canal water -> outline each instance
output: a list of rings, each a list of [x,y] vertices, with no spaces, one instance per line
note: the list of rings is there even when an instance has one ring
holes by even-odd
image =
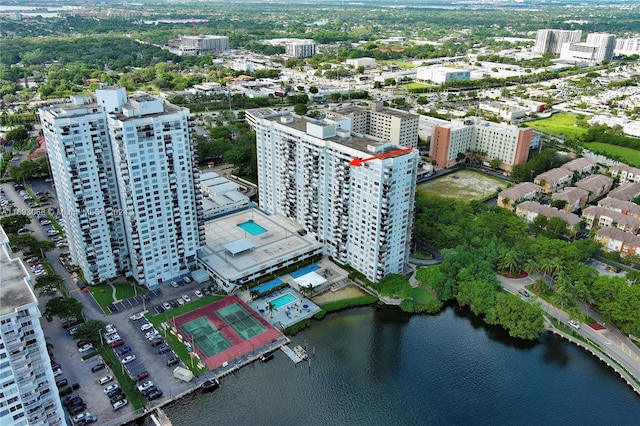
[[[579,348],[549,334],[532,343],[512,339],[498,327],[488,326],[468,312],[449,307],[437,315],[407,315],[396,309],[359,308],[328,315],[323,321],[313,321],[312,327],[292,338],[292,345],[306,344],[312,362],[295,365],[280,350],[269,363],[255,363],[223,378],[219,389],[209,394],[194,393],[164,408],[174,426],[221,425],[583,425],[640,425],[640,398],[613,372]]]

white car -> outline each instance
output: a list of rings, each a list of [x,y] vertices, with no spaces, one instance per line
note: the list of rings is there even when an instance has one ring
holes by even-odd
[[[112,391],[120,387],[119,386],[118,384],[113,384],[109,386],[108,385],[105,389],[104,387],[104,394],[107,394]]]
[[[570,326],[576,329],[580,329],[580,325],[578,321],[571,319],[573,320],[569,320],[568,323]]]
[[[93,346],[92,344],[86,344],[84,345],[77,350],[81,353],[87,352],[95,348]]]
[[[182,295],[183,300],[188,303],[189,301],[190,303],[191,299],[189,296],[185,294],[186,295]]]
[[[144,316],[145,315],[141,312],[136,314],[135,314],[129,317],[131,319],[129,320],[135,321],[143,318]]]
[[[60,233],[55,229],[51,229],[47,230],[47,235],[54,236],[52,235],[57,235]]]
[[[133,354],[127,356],[120,361],[123,365],[131,362],[135,360],[136,358],[137,357]]]
[[[177,282],[173,281],[170,284],[171,287],[175,288],[179,287],[178,286]]]
[[[144,336],[148,339],[152,336],[156,336],[154,335],[158,334],[157,330],[153,329],[149,331]]]
[[[200,298],[204,296],[203,295],[201,291],[197,290],[195,292],[196,297]]]
[[[142,392],[148,389],[154,385],[152,381],[147,381],[142,384],[138,385],[137,387],[140,392]]]
[[[128,405],[128,401],[125,399],[122,400],[117,402],[113,404],[113,410],[116,411],[124,407],[124,406]]]
[[[84,412],[73,417],[72,419],[74,422],[78,422],[82,420],[87,417],[91,417],[93,415],[89,412]]]
[[[105,330],[107,334],[116,333],[117,331],[117,330],[113,324],[108,324],[105,326]]]
[[[149,330],[153,328],[153,325],[150,323],[144,323],[140,328],[141,331],[145,331]]]
[[[108,375],[102,377],[98,380],[100,385],[103,385],[112,381],[114,376]]]
[[[109,344],[110,344],[121,339],[121,337],[117,334],[113,335],[111,335],[107,340],[106,338],[106,343]]]

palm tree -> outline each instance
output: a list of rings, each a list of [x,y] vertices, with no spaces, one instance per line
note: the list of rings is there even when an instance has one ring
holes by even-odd
[[[272,302],[268,302],[266,306],[266,311],[270,313],[270,318],[273,318],[273,312],[278,310]]]
[[[531,275],[538,272],[539,270],[539,266],[537,262],[532,258],[528,258],[525,262],[523,267],[526,272],[530,275]]]
[[[518,253],[514,250],[509,250],[504,254],[502,258],[499,262],[499,268],[513,276],[516,273],[520,271],[521,267],[520,257]]]

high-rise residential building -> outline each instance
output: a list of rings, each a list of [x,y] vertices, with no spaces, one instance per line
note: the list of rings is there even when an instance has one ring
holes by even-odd
[[[606,61],[610,61],[613,57],[616,41],[615,35],[604,33],[589,33],[585,42],[573,43],[567,43],[563,44],[560,55],[560,58],[567,61],[584,62],[590,64],[597,64]]]
[[[17,426],[28,425],[63,425],[65,416],[58,394],[44,335],[39,320],[41,316],[38,306],[38,302],[31,287],[29,275],[21,259],[13,258],[6,233],[0,228],[0,321],[0,424]]]
[[[351,131],[355,133],[367,135],[390,141],[394,144],[403,147],[408,147],[417,148],[418,138],[419,116],[415,114],[411,114],[403,111],[391,108],[384,108],[382,101],[368,101],[368,108],[357,106],[347,106],[333,110],[326,111],[326,116],[331,119],[339,120],[348,118],[351,123]]]
[[[215,53],[221,53],[229,50],[229,37],[225,36],[211,35],[185,35],[179,38],[179,43],[173,43],[177,45],[176,52],[181,55],[188,56],[205,55]]]
[[[576,43],[580,42],[582,34],[582,30],[567,30],[545,29],[537,30],[536,38],[536,42],[533,49],[534,53],[544,54],[547,53],[560,54],[563,43]]]
[[[352,119],[346,116],[316,120],[287,113],[277,113],[270,109],[247,110],[247,119],[256,131],[260,207],[268,213],[282,215],[297,223],[324,245],[324,253],[360,271],[369,279],[377,281],[389,273],[402,273],[405,269],[410,249],[418,156],[417,150],[396,145],[387,139],[355,133]],[[366,159],[383,156],[357,165],[350,164],[355,158]]]
[[[301,40],[290,40],[285,43],[285,55],[290,57],[301,58],[309,58],[315,55],[316,51],[316,45],[315,41],[311,40],[299,39]]]
[[[624,39],[618,38],[616,40],[616,45],[614,49],[614,54],[619,55],[629,55],[640,54],[640,36],[635,38]]]
[[[458,163],[462,157],[471,152],[477,155],[486,161],[498,159],[501,163],[500,167],[505,170],[510,170],[514,165],[521,164],[527,161],[533,134],[533,129],[522,129],[515,126],[488,122],[470,117],[463,120],[453,120],[449,122],[435,122],[431,130],[430,159],[435,160],[438,167],[449,167]]]
[[[73,262],[80,266],[88,283],[93,284],[124,274],[150,287],[188,273],[196,262],[196,254],[204,235],[199,223],[201,212],[198,184],[199,176],[190,134],[189,111],[146,94],[127,96],[125,88],[106,88],[97,90],[95,102],[87,96],[75,97],[72,104],[47,107],[39,110],[66,233]]]

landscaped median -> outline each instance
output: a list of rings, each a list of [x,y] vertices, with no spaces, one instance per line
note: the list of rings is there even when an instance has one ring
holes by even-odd
[[[136,287],[136,285],[128,282],[118,282],[110,285],[104,284],[89,286],[89,291],[92,295],[105,314],[109,314],[111,312],[108,308],[108,304],[115,302],[113,295],[114,294],[112,286],[115,287],[115,294],[116,300],[123,300],[146,293],[146,289],[140,286]]]
[[[161,324],[165,322],[171,327],[170,319],[174,318],[202,307],[210,304],[227,296],[225,295],[213,294],[192,301],[184,305],[155,316],[148,313],[145,314],[146,319],[150,322],[185,365],[190,369],[196,377],[208,370],[206,368],[202,369],[195,368],[195,360],[192,367],[192,359],[186,346],[178,339],[177,335],[171,333],[170,329],[164,329]]]
[[[119,360],[113,351],[113,349],[106,345],[98,345],[96,348],[105,363],[109,368],[126,395],[130,403],[134,410],[144,407],[147,402],[146,398],[137,390],[136,385],[137,382],[128,376]]]

